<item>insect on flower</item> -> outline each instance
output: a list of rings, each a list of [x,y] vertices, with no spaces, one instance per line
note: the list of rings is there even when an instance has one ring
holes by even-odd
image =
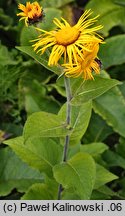
[[[41,6],[40,6],[38,2],[34,2],[32,3],[28,2],[27,1],[26,6],[22,4],[20,4],[18,5],[18,9],[22,10],[22,12],[18,13],[17,16],[21,16],[20,20],[24,20],[23,19],[25,20],[25,25],[27,26],[38,22],[42,20],[44,16],[43,10]]]

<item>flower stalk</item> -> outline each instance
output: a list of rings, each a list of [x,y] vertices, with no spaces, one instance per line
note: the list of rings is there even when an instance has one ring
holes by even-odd
[[[66,112],[66,120],[67,128],[70,128],[71,120],[71,106],[70,102],[72,97],[70,83],[70,79],[64,76],[64,80],[66,92],[67,103]],[[62,162],[66,162],[67,160],[67,156],[69,143],[70,139],[70,135],[66,135],[65,140],[64,148],[63,153],[63,157]],[[61,194],[63,189],[61,184],[59,185],[58,194],[58,200],[62,199],[61,198]]]

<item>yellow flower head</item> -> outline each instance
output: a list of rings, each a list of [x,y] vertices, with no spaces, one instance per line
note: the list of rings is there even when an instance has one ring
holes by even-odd
[[[19,4],[18,7],[19,9],[23,11],[23,12],[18,13],[17,16],[21,16],[20,20],[24,20],[23,19],[25,20],[25,25],[28,26],[29,24],[33,24],[41,20],[43,17],[44,16],[43,13],[42,7],[40,6],[38,2],[32,2],[34,3],[27,2],[25,7],[23,4]]]
[[[72,68],[70,64],[66,64],[64,65],[66,69],[64,69],[66,77],[77,77],[82,76],[85,80],[90,79],[94,79],[92,73],[92,71],[95,71],[96,74],[99,74],[100,72],[100,61],[97,56],[97,55],[99,48],[99,44],[97,43],[91,43],[90,42],[89,47],[91,50],[91,52],[86,50],[83,50],[82,54],[84,59],[83,59],[78,56],[78,64],[73,65],[73,67]]]
[[[97,21],[97,16],[93,18],[87,18],[93,13],[89,10],[88,10],[83,13],[83,14],[78,21],[76,25],[72,26],[64,19],[62,17],[62,22],[56,18],[55,17],[53,21],[58,28],[56,30],[50,31],[45,31],[41,29],[37,28],[37,30],[42,32],[42,33],[38,38],[34,40],[35,44],[33,45],[35,52],[37,49],[37,53],[43,54],[47,48],[52,47],[51,53],[49,58],[48,65],[57,65],[57,64],[59,60],[63,55],[63,61],[64,63],[69,62],[70,66],[74,63],[78,64],[77,56],[79,55],[82,59],[83,57],[81,50],[91,51],[92,50],[88,50],[87,44],[92,42],[95,43],[100,43],[102,42],[102,38],[95,32],[103,27],[100,25],[95,27],[91,26]]]

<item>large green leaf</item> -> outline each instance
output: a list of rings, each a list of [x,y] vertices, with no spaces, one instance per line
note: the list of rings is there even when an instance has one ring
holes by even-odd
[[[71,137],[70,135],[71,140],[77,139],[77,140],[81,138],[84,134],[86,130],[89,123],[89,122],[91,115],[92,106],[91,105],[91,101],[87,101],[89,102],[82,104],[84,105],[78,106],[71,106],[71,122],[70,126],[72,130],[71,131]],[[64,104],[64,105],[60,110],[58,115],[62,120],[63,121],[67,120],[66,119],[66,104]]]
[[[125,47],[125,35],[123,34],[121,35],[119,35],[111,37],[106,40],[106,44],[102,46],[101,47],[99,52],[99,56],[102,62],[104,68],[107,68],[112,66],[117,65],[124,63],[125,63],[125,51],[124,53]],[[122,43],[122,47],[121,45]]]
[[[108,149],[108,146],[103,143],[99,142],[101,143],[98,142],[97,143],[93,143],[85,145],[85,144],[80,146],[80,150],[81,152],[85,152],[91,154],[93,156],[100,154],[101,154]]]
[[[80,200],[80,197],[76,194],[75,194],[73,190],[73,192],[69,190],[66,190],[62,192],[62,200]]]
[[[89,154],[85,153],[78,153],[66,162],[59,165],[57,165],[53,168],[54,176],[57,181],[58,182],[62,184],[65,189],[72,188],[73,191],[82,199],[89,199],[91,195],[92,190],[95,182],[95,176],[96,172],[95,163],[91,156]]]
[[[96,164],[96,178],[94,188],[96,189],[106,184],[107,183],[112,181],[118,178],[117,176],[110,172],[102,166],[98,164]]]
[[[58,184],[53,180],[49,180],[49,182],[47,183],[39,183],[33,184],[23,196],[21,199],[24,200],[55,200],[57,199],[58,189]]]
[[[93,101],[93,105],[94,111],[100,115],[101,115],[102,118],[105,119],[108,124],[113,127],[114,130],[120,134],[125,137],[125,125],[123,120],[125,116],[125,102],[124,98],[121,93],[117,86],[101,96],[97,98]]]
[[[9,145],[21,159],[25,162],[30,166],[38,170],[47,174],[48,176],[52,176],[52,167],[60,162],[62,157],[62,149],[60,145],[55,141],[51,139],[43,138],[41,139],[37,138],[33,140],[29,140],[24,146],[23,139],[23,137],[19,137],[17,138],[11,139],[4,142],[4,143]]]
[[[21,199],[24,200],[52,200],[53,198],[50,188],[46,185],[44,184],[40,184],[36,183],[38,184],[33,184],[32,187],[30,187],[26,193],[26,194],[23,195]]]
[[[55,66],[48,66],[48,61],[50,53],[48,50],[42,55],[38,54],[33,50],[32,46],[17,46],[16,48],[21,51],[27,54],[37,61],[39,63],[49,70],[57,74],[58,75],[59,75],[63,72],[62,71],[61,67]]]
[[[37,171],[33,169],[32,169],[26,164],[19,159],[10,148],[6,147],[6,148],[0,150],[0,196],[4,196],[9,194],[12,190],[16,188],[17,190],[21,192],[25,192],[31,185],[37,182],[42,182],[43,180],[43,176]]]
[[[113,79],[98,77],[96,76],[94,81],[92,80],[83,81],[82,79],[76,79],[76,83],[75,81],[72,87],[73,90],[75,87],[75,91],[73,93],[73,99],[71,101],[72,104],[75,105],[83,104],[83,103],[88,101],[89,100],[93,99],[99,96],[107,91],[114,86],[120,83],[119,81]]]
[[[70,133],[71,133],[66,127],[65,122],[63,122],[61,118],[58,116],[57,115],[45,112],[35,112],[37,113],[33,113],[28,119],[24,127],[24,138],[25,142],[28,138],[29,139],[43,137],[60,137],[65,136]]]
[[[124,28],[125,22],[124,16],[125,12],[125,8],[120,6],[121,5],[116,4],[115,1],[118,2],[120,1],[112,0],[100,0],[102,1],[96,0],[91,0],[87,5],[86,9],[90,9],[91,8],[93,12],[94,10],[94,15],[97,14],[99,14],[100,15],[98,23],[103,25],[104,26],[102,30],[101,28],[100,32],[104,34],[104,36],[107,36],[109,32],[110,29],[116,26],[120,26]]]

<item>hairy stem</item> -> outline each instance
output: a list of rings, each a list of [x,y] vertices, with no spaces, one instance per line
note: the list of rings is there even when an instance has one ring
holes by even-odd
[[[71,92],[70,83],[70,79],[64,76],[65,87],[66,91],[67,104],[66,113],[66,121],[67,127],[70,127],[71,117],[71,106],[70,102],[72,97]],[[66,135],[65,140],[63,155],[63,157],[62,161],[65,162],[66,162],[67,158],[68,147],[69,145],[70,136],[68,135]],[[59,185],[58,194],[58,200],[62,199],[61,198],[61,194],[62,190],[63,189],[61,184]]]

